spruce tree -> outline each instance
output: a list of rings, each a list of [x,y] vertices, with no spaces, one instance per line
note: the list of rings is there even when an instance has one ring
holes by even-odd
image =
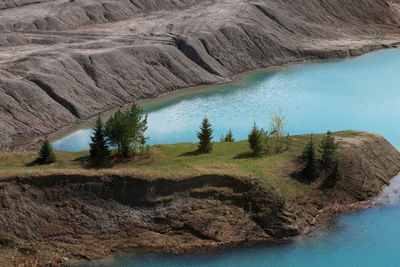
[[[105,133],[105,129],[104,124],[100,116],[96,121],[96,123],[94,127],[93,128],[93,136],[90,137],[92,142],[90,144],[90,157],[92,161],[95,165],[101,165],[105,163],[108,158],[110,154],[110,152]]]
[[[335,160],[334,161],[334,165],[331,174],[328,176],[326,182],[325,180],[325,184],[326,186],[331,188],[335,186],[337,182],[343,178],[343,174],[340,160],[337,156]]]
[[[340,160],[337,156],[334,160],[332,169],[330,173],[326,178],[324,182],[323,187],[328,188],[334,188],[337,183],[337,182],[343,178],[343,174]]]
[[[201,127],[200,125],[200,130],[201,131],[197,132],[197,137],[199,138],[199,142],[198,151],[201,153],[210,153],[212,149],[212,145],[211,141],[213,138],[212,136],[213,130],[211,127],[211,125],[208,120],[207,117],[205,117],[202,122]]]
[[[234,142],[233,134],[232,133],[231,128],[228,133],[225,137],[225,142]]]
[[[263,144],[264,134],[263,130],[258,129],[256,124],[255,122],[251,131],[248,136],[248,140],[250,148],[252,151],[254,156],[259,156],[263,149]]]
[[[310,139],[305,148],[303,151],[302,158],[305,163],[305,166],[303,170],[304,182],[308,184],[312,183],[314,181],[318,178],[319,175],[319,171],[317,158],[317,154],[314,142],[313,141],[313,136],[311,135]]]
[[[46,138],[40,148],[39,152],[39,156],[37,160],[40,164],[50,164],[55,162],[56,161],[56,157],[53,150],[52,146],[47,138]]]
[[[329,130],[325,136],[324,134],[324,136],[321,143],[319,147],[319,151],[321,154],[321,161],[322,165],[324,168],[326,170],[330,168],[334,160],[336,152],[338,147],[336,143],[335,144],[335,139],[333,135]]]
[[[341,166],[341,162],[339,158],[338,157],[335,159],[335,163],[332,174],[333,174],[333,178],[334,177],[336,182],[343,178],[343,174]]]

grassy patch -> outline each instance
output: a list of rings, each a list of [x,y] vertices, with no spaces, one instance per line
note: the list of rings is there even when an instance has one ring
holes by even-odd
[[[208,154],[196,154],[197,144],[186,143],[167,145],[158,145],[151,147],[151,157],[139,157],[132,161],[116,162],[111,168],[99,169],[93,169],[87,168],[85,163],[89,155],[89,151],[77,152],[68,152],[56,151],[57,162],[50,165],[32,165],[38,155],[36,151],[0,154],[0,178],[4,178],[16,176],[30,176],[58,174],[75,174],[98,175],[105,174],[134,175],[149,178],[160,178],[183,179],[190,176],[210,174],[224,174],[239,177],[251,177],[261,180],[267,187],[273,187],[284,199],[291,199],[308,188],[308,186],[300,183],[293,179],[293,172],[299,169],[298,158],[310,135],[291,136],[292,144],[290,149],[282,154],[270,155],[263,154],[259,157],[251,157],[248,141],[242,141],[231,143],[214,143],[212,152]],[[348,138],[361,136],[365,136],[365,133],[346,131],[335,133],[335,136]],[[323,135],[313,135],[317,144]]]

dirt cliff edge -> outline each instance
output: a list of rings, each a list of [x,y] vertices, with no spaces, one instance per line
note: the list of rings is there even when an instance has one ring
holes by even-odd
[[[400,170],[400,153],[381,136],[360,133],[356,136],[338,138],[344,176],[333,189],[322,189],[323,178],[310,186],[307,194],[300,194],[290,200],[260,181],[255,179],[216,174],[170,179],[159,177],[150,178],[125,175],[105,175],[63,174],[11,177],[0,180],[0,254],[0,262],[13,264],[26,263],[34,265],[47,263],[66,264],[78,260],[91,260],[100,258],[119,250],[129,250],[136,249],[177,253],[256,241],[268,241],[275,242],[288,241],[308,231],[334,214],[356,207],[349,205],[377,197],[381,191]]]

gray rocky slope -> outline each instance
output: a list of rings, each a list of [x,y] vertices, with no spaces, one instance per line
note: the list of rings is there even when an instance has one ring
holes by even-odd
[[[186,87],[227,82],[235,75],[244,71],[308,59],[319,59],[352,56],[393,44],[400,40],[400,20],[399,5],[383,0],[154,0],[0,0],[0,151],[12,150],[65,127],[88,119],[101,113],[140,99],[153,97]]]

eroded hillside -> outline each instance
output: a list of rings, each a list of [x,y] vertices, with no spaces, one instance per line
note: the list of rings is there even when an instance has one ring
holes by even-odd
[[[371,0],[297,0],[223,0],[217,1],[195,0],[51,0],[7,0],[0,3],[0,150],[13,149],[62,128],[139,99],[154,97],[174,90],[194,86],[227,82],[235,75],[244,71],[307,59],[312,59],[353,56],[375,49],[392,45],[400,40],[398,5],[390,2]]]
[[[166,252],[182,252],[257,241],[288,241],[301,234],[307,233],[335,213],[366,206],[361,201],[366,201],[380,194],[382,187],[390,183],[390,179],[400,171],[400,153],[383,138],[373,134],[346,131],[335,133],[344,176],[333,185],[326,187],[327,173],[322,172],[319,178],[310,185],[303,184],[297,178],[303,166],[298,159],[309,136],[294,136],[292,148],[279,155],[265,155],[259,158],[235,156],[250,152],[246,142],[216,143],[212,154],[202,155],[182,156],[182,152],[187,153],[193,150],[194,146],[190,144],[165,145],[152,147],[153,155],[146,161],[137,160],[117,165],[110,169],[91,170],[79,165],[79,159],[88,152],[71,153],[59,152],[57,164],[47,166],[27,166],[35,152],[21,152],[0,154],[0,162],[11,167],[0,169],[0,262],[0,266],[30,266],[67,265],[76,260],[88,260],[101,258],[116,251],[137,249]],[[322,135],[315,135],[313,140],[321,140]]]

